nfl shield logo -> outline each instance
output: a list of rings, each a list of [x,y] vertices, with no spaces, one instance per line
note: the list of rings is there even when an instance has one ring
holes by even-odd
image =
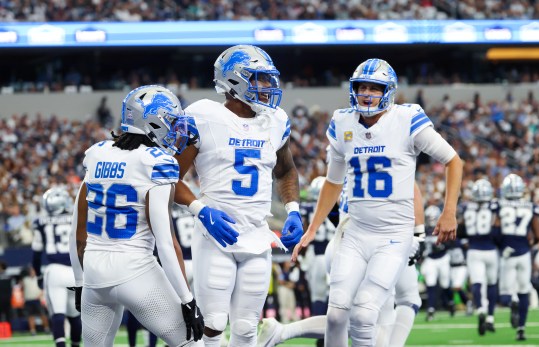
[[[365,135],[366,139],[369,139],[369,141],[372,137],[371,133],[369,132],[368,131]]]
[[[244,131],[248,131],[249,129],[249,125],[247,124],[243,124],[243,129]]]

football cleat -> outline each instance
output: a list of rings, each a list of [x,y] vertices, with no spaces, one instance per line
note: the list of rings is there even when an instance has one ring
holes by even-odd
[[[270,318],[264,318],[261,324],[257,340],[257,347],[272,347],[277,344],[282,342],[281,336],[283,329],[283,325],[274,318],[272,317]]]
[[[481,313],[479,316],[478,325],[478,331],[481,336],[485,335],[486,329],[486,319],[485,314]]]

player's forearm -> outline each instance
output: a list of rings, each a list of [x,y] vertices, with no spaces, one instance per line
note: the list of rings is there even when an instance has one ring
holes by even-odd
[[[174,202],[178,204],[188,206],[195,200],[196,200],[196,196],[195,196],[187,185],[180,179],[175,186],[174,195]]]
[[[283,203],[286,204],[293,201],[299,202],[299,183],[297,169],[294,167],[289,170],[281,177],[277,179],[277,189]]]
[[[446,190],[445,195],[444,210],[449,212],[456,213],[458,200],[460,194],[462,178],[463,170],[463,163],[459,156],[455,155],[451,161],[446,164]]]

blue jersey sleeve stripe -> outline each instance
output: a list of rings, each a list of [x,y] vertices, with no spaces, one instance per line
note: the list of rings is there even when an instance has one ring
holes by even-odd
[[[171,172],[153,172],[152,175],[152,180],[157,179],[171,179],[178,180],[179,178],[179,172],[175,172],[169,171]]]
[[[178,179],[179,177],[179,166],[176,164],[159,164],[154,166],[151,177],[153,179],[164,179],[173,178]]]
[[[336,135],[335,130],[334,130],[330,128],[328,128],[327,132],[328,136],[329,136],[335,140],[337,140],[336,137]]]
[[[192,134],[196,136],[200,135],[199,134],[196,124],[195,119],[192,117],[188,117],[188,131]]]
[[[291,130],[290,120],[287,120],[286,127],[286,129],[284,133],[283,134],[282,140],[286,139],[290,134]]]
[[[428,117],[426,117],[415,124],[411,127],[410,131],[410,135],[414,133],[420,126],[426,123],[432,123]]]
[[[429,117],[424,113],[420,113],[416,115],[412,118],[412,119],[411,123],[412,125],[417,122],[421,120],[426,117],[427,118]]]

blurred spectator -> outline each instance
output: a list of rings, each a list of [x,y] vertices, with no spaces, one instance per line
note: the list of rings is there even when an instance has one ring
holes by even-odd
[[[107,128],[107,129],[111,127],[113,123],[113,118],[109,107],[107,104],[107,96],[103,96],[101,99],[99,107],[98,107],[96,112],[97,116],[97,118],[102,128]]]
[[[296,300],[294,290],[296,281],[299,280],[299,270],[292,267],[291,261],[286,261],[281,264],[281,270],[278,283],[279,313],[280,311],[281,322],[285,324],[299,319],[296,313]]]
[[[24,307],[26,316],[28,320],[29,327],[31,335],[36,335],[36,317],[40,317],[43,326],[44,332],[50,332],[47,315],[45,314],[45,310],[42,304],[43,292],[39,285],[35,270],[30,265],[27,269],[22,279],[22,287],[24,298]]]

